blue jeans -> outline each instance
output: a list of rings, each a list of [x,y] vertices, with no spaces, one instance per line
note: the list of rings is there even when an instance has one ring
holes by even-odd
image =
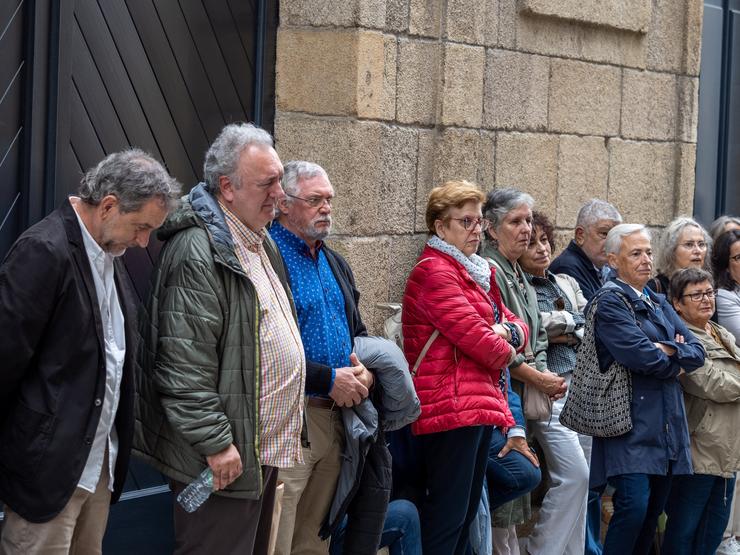
[[[503,457],[499,459],[498,454],[506,443],[506,438],[499,429],[495,427],[490,444],[486,474],[489,491],[490,506],[492,511],[508,502],[521,496],[531,491],[540,483],[541,477],[540,469],[536,467],[522,454],[512,450]]]
[[[614,513],[609,525],[604,545],[604,555],[623,555],[631,553],[635,555],[648,555],[654,541],[659,515],[663,512],[669,492],[672,477],[670,473],[666,476],[642,474],[627,474],[610,477],[607,482],[616,489],[613,497]]]
[[[709,555],[714,553],[720,544],[729,519],[734,489],[735,477],[727,479],[721,477],[703,474],[674,477],[666,508],[668,519],[662,551],[669,555]]]
[[[601,518],[601,495],[599,491],[595,490],[589,490],[588,498],[585,541],[585,548],[584,555],[602,555],[603,548],[600,542]]]
[[[415,505],[409,501],[404,499],[390,501],[386,515],[379,547],[388,547],[390,555],[421,555],[421,534],[419,516]],[[347,520],[346,516],[331,538],[330,555],[342,555],[344,535]]]

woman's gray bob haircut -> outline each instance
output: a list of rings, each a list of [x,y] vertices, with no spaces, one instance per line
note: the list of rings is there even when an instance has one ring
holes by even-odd
[[[273,147],[273,138],[268,132],[250,123],[236,123],[225,126],[207,151],[204,163],[204,179],[208,192],[215,195],[219,190],[219,177],[228,176],[238,189],[241,185],[236,173],[237,167],[241,154],[246,147],[252,145],[259,145]]]
[[[622,244],[623,238],[638,232],[643,233],[650,241],[651,235],[648,229],[643,224],[619,224],[612,228],[608,233],[605,242],[605,250],[606,254],[618,254]]]
[[[300,188],[298,184],[301,180],[308,179],[321,175],[328,179],[327,173],[320,165],[307,161],[289,161],[284,166],[284,173],[282,183],[284,192],[289,195],[300,196]],[[285,202],[290,202],[294,199],[287,197]]]
[[[707,247],[704,260],[703,269],[707,271],[711,271],[711,253],[712,239],[704,228],[695,220],[689,217],[678,217],[669,223],[663,231],[660,239],[658,251],[656,258],[655,265],[656,270],[670,278],[677,270],[675,253],[678,246],[681,234],[687,227],[694,227],[700,230]]]
[[[584,204],[580,209],[577,215],[576,226],[586,229],[592,226],[600,220],[612,220],[622,224],[622,217],[618,210],[611,204],[606,201],[599,199],[591,199]]]
[[[127,213],[137,211],[146,203],[155,197],[171,209],[180,193],[181,187],[177,180],[171,176],[159,161],[140,149],[132,148],[108,155],[93,168],[89,169],[81,180],[78,195],[85,203],[96,206],[108,195],[113,195],[118,199],[120,212]]]
[[[514,188],[507,187],[490,191],[486,196],[486,200],[483,207],[483,216],[490,221],[494,229],[498,227],[508,213],[522,205],[526,205],[531,209],[534,205],[534,200],[532,196],[524,192]]]

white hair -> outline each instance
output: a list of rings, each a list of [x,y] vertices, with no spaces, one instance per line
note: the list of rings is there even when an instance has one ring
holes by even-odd
[[[643,224],[620,224],[615,226],[608,232],[604,247],[607,254],[615,254],[619,253],[624,237],[638,232],[644,234],[650,241],[651,237],[649,230]]]

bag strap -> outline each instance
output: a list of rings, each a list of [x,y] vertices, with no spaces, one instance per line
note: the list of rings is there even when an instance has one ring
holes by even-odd
[[[625,293],[620,289],[615,287],[611,287],[607,289],[601,289],[595,296],[591,303],[590,310],[591,313],[595,313],[595,309],[597,302],[597,300],[604,296],[610,292],[615,293],[622,301],[627,307],[632,316],[636,318],[635,312],[629,299]]]
[[[412,379],[416,376],[419,367],[424,357],[428,351],[432,344],[439,334],[439,330],[435,329],[434,331],[425,344],[417,359],[411,372]]]
[[[419,355],[417,359],[411,372],[412,379],[415,376],[422,361],[434,341],[439,334],[439,331],[435,329],[434,331],[427,341]],[[418,261],[414,266],[414,268],[420,264],[428,260],[432,260],[432,257],[428,257]]]

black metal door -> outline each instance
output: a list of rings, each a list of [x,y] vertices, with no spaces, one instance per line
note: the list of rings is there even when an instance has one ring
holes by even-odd
[[[697,139],[696,180],[694,212],[703,223],[709,224],[716,216],[723,214],[740,215],[740,0],[705,0],[704,5],[699,102],[699,115]]]

